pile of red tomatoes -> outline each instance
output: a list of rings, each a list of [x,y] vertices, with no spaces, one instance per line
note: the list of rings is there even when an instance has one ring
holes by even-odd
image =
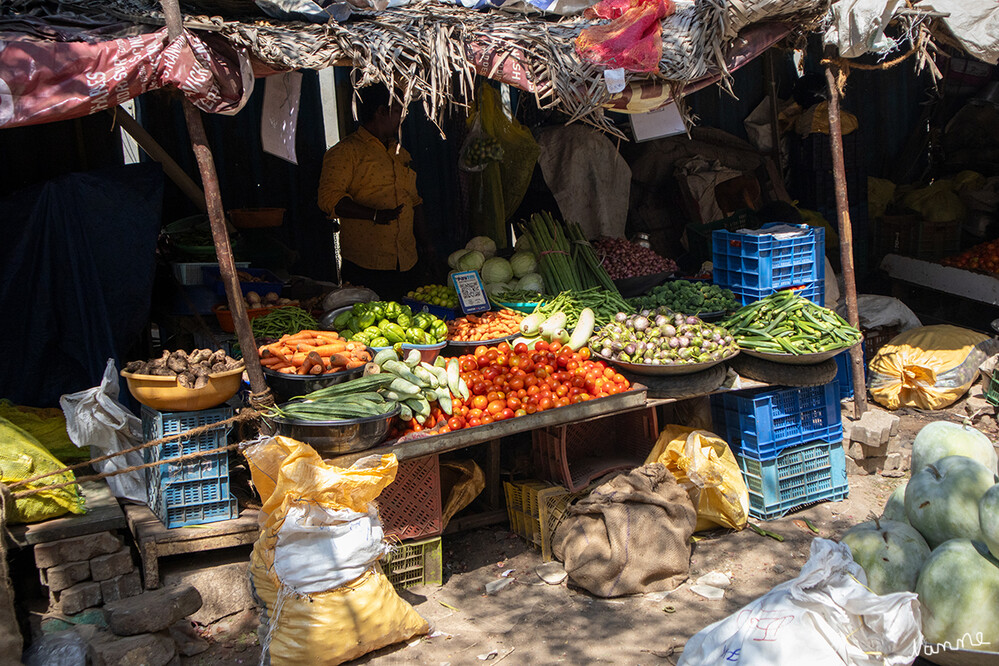
[[[628,390],[631,386],[626,378],[602,361],[590,359],[590,349],[584,348],[577,352],[556,342],[552,343],[538,342],[532,351],[523,342],[512,349],[506,342],[494,347],[478,346],[474,353],[458,358],[461,375],[472,393],[468,401],[454,400],[453,414],[447,425],[450,431],[492,423],[612,395]]]

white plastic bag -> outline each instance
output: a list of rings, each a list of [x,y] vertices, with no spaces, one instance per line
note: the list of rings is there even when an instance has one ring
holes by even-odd
[[[345,509],[329,509],[313,503],[302,502],[291,505],[277,534],[274,562],[275,573],[284,585],[299,594],[309,594],[327,591],[357,579],[390,549],[383,541],[383,530],[374,504],[369,504],[367,514]]]
[[[707,664],[788,664],[807,663],[811,666],[841,666],[908,665],[919,655],[922,641],[920,612],[917,595],[907,592],[878,595],[867,589],[865,572],[854,561],[848,546],[817,537],[812,541],[810,557],[798,577],[775,587],[734,614],[701,630],[688,641],[678,665],[696,666]]]
[[[109,360],[100,386],[60,397],[60,405],[66,418],[69,439],[78,447],[91,447],[91,457],[98,457],[136,446],[143,441],[141,421],[118,402],[119,388],[118,375],[113,358]],[[106,478],[113,496],[147,504],[145,477],[142,469]],[[141,452],[132,452],[95,464],[95,469],[102,473],[144,464]]]

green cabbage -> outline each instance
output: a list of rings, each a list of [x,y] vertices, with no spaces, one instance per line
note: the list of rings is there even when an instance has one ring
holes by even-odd
[[[455,270],[458,269],[460,260],[463,256],[469,252],[469,249],[462,248],[450,254],[447,260],[447,262],[450,268]]]
[[[509,282],[513,277],[513,270],[509,261],[500,257],[493,257],[488,259],[483,263],[480,271],[482,279],[486,284],[501,283]]]
[[[523,234],[517,238],[514,248],[517,253],[522,251],[529,252],[533,249],[531,245],[529,235]]]
[[[525,275],[517,282],[516,289],[526,291],[530,291],[542,293],[544,292],[544,284],[542,276],[537,273],[529,273]]]
[[[492,257],[496,254],[496,244],[491,238],[484,236],[478,236],[471,239],[466,245],[466,249],[478,251],[483,255],[484,259],[488,259]]]
[[[458,270],[466,271],[473,270],[478,270],[482,269],[485,258],[481,252],[474,250],[468,251],[458,259]]]
[[[484,285],[484,289],[488,297],[495,299],[498,295],[512,290],[511,285],[506,283],[492,283]]]
[[[529,252],[524,252],[518,251],[511,257],[510,262],[513,273],[515,277],[520,278],[528,274],[536,272],[537,268],[537,262],[533,253]]]

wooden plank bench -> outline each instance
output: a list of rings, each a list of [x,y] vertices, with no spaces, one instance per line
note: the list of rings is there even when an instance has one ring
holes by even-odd
[[[234,547],[254,543],[259,533],[258,510],[244,509],[237,518],[198,526],[167,529],[148,507],[140,505],[126,505],[125,518],[137,545],[142,562],[144,587],[148,590],[160,587],[159,557]]]

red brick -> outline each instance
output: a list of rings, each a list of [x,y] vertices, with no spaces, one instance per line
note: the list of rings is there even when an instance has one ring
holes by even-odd
[[[101,533],[39,544],[34,547],[34,553],[36,565],[40,569],[54,567],[65,563],[91,559],[95,556],[113,552],[119,549],[122,544],[120,538],[110,532]]]
[[[105,604],[122,599],[138,595],[142,592],[142,587],[138,570],[117,576],[101,582],[101,587],[102,597]]]
[[[53,592],[59,592],[87,579],[90,578],[90,565],[88,561],[82,561],[65,563],[48,569],[43,570],[43,583]]]
[[[130,552],[126,546],[115,552],[95,557],[90,560],[90,564],[91,578],[96,581],[102,581],[107,580],[116,576],[128,573],[133,570],[133,564]]]

